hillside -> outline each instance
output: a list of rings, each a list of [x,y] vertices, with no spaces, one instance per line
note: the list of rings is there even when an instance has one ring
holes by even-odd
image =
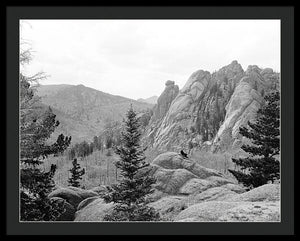
[[[106,123],[117,121],[122,121],[124,116],[131,103],[136,111],[142,112],[153,107],[151,104],[140,102],[127,98],[106,93],[81,85],[73,86],[75,85],[40,85],[37,89],[36,94],[41,97],[41,100],[43,104],[51,107],[61,124],[54,133],[54,137],[59,133],[72,136],[72,144],[85,140],[90,141],[94,136],[99,134],[103,129]]]
[[[143,98],[137,99],[137,101],[151,104],[156,104],[157,102],[158,96],[151,96],[151,97],[144,99]]]

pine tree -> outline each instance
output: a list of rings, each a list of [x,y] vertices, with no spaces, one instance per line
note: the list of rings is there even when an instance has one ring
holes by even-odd
[[[240,134],[251,140],[253,145],[243,145],[241,148],[250,155],[246,158],[232,159],[234,163],[240,167],[242,171],[229,170],[237,179],[241,183],[242,183],[249,188],[257,187],[280,178],[280,163],[276,157],[280,152],[280,115],[279,106],[280,96],[278,90],[265,96],[266,104],[258,110],[256,121],[255,123],[249,122],[248,123],[249,128],[245,127],[240,127]]]
[[[75,158],[72,163],[73,167],[69,170],[71,172],[71,176],[68,181],[70,187],[71,186],[76,187],[80,187],[80,183],[79,180],[81,180],[83,175],[85,174],[85,170],[84,168],[80,170],[80,165],[81,164],[77,163],[77,159]]]
[[[41,170],[40,166],[43,162],[43,159],[53,154],[54,155],[63,152],[70,143],[72,137],[64,137],[62,134],[58,137],[56,142],[51,145],[46,144],[46,141],[50,136],[59,124],[59,122],[55,120],[55,116],[50,108],[43,113],[36,115],[35,111],[30,111],[31,113],[27,113],[26,118],[21,117],[20,124],[20,158],[21,163],[20,167],[21,193],[21,221],[48,221],[55,220],[63,210],[63,207],[48,198],[48,194],[53,190],[54,184],[53,178],[56,168],[55,164],[51,167],[50,171],[46,172]]]
[[[38,97],[34,95],[34,89],[30,83],[38,83],[39,80],[47,77],[42,73],[38,73],[32,76],[27,76],[22,73],[22,68],[19,77],[20,85],[20,215],[22,221],[48,221],[55,220],[64,210],[63,204],[48,198],[48,194],[53,190],[54,184],[53,177],[57,166],[52,165],[49,171],[42,171],[40,165],[47,156],[54,154],[58,154],[64,151],[70,143],[72,137],[64,137],[61,133],[55,143],[51,144],[45,143],[60,123],[54,119],[57,117],[53,113],[50,107],[45,111],[44,106],[41,105]],[[32,58],[30,50],[24,50],[20,47],[20,67],[25,67],[24,64],[28,64]]]
[[[142,149],[139,143],[141,134],[140,131],[140,123],[131,105],[127,113],[125,123],[125,128],[121,135],[121,145],[115,148],[115,152],[119,155],[120,159],[115,164],[117,168],[121,170],[121,174],[122,178],[119,183],[111,186],[108,194],[103,198],[107,202],[114,202],[115,204],[112,214],[106,215],[104,219],[108,221],[153,221],[158,220],[159,216],[154,209],[147,206],[145,200],[146,196],[153,193],[152,185],[155,183],[155,179],[149,176],[148,170],[147,172],[145,168],[150,165],[145,162],[144,149]],[[143,175],[137,175],[140,170],[145,171]]]

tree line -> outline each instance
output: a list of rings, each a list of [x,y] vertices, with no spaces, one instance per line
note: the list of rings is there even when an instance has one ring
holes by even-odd
[[[109,124],[109,126],[107,125],[105,130],[103,131],[101,135],[97,136],[94,136],[93,140],[89,144],[87,141],[83,141],[72,146],[67,150],[67,156],[69,160],[73,160],[76,157],[86,157],[90,155],[95,151],[103,151],[107,149],[109,149],[120,144],[120,123],[118,122],[113,122],[113,124]]]

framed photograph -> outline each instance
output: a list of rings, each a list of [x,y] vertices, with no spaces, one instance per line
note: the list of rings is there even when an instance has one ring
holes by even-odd
[[[6,59],[7,113],[6,134],[7,156],[7,196],[6,231],[8,235],[129,235],[294,235],[294,7],[210,7],[206,6],[180,7],[110,7],[106,6],[90,7],[11,7],[6,7]]]

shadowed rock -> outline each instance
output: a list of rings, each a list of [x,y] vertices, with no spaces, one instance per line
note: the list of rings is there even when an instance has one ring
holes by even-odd
[[[83,208],[92,202],[98,199],[99,197],[97,196],[93,196],[95,197],[90,197],[85,199],[78,204],[77,209],[78,210],[82,209]]]
[[[75,208],[77,208],[78,204],[83,200],[90,197],[97,196],[98,194],[92,191],[88,190],[86,190],[74,187],[70,187],[66,188],[59,188],[51,192],[49,195],[50,198],[54,197],[58,197],[62,198],[72,205]]]
[[[52,197],[51,199],[56,201],[56,202],[60,203],[64,202],[64,210],[60,216],[55,220],[57,221],[73,221],[75,216],[76,208],[75,210],[74,206],[67,202],[62,198],[58,197]]]
[[[113,209],[113,203],[105,203],[103,199],[100,198],[93,201],[86,206],[79,210],[75,213],[75,220],[73,221],[103,221],[103,219],[105,215],[110,213]]]
[[[176,215],[186,208],[187,208],[187,206],[185,202],[185,197],[179,196],[166,196],[168,197],[164,197],[155,202],[148,204],[148,206],[152,207],[157,211],[158,211],[163,222],[164,221],[168,221],[173,220]]]

